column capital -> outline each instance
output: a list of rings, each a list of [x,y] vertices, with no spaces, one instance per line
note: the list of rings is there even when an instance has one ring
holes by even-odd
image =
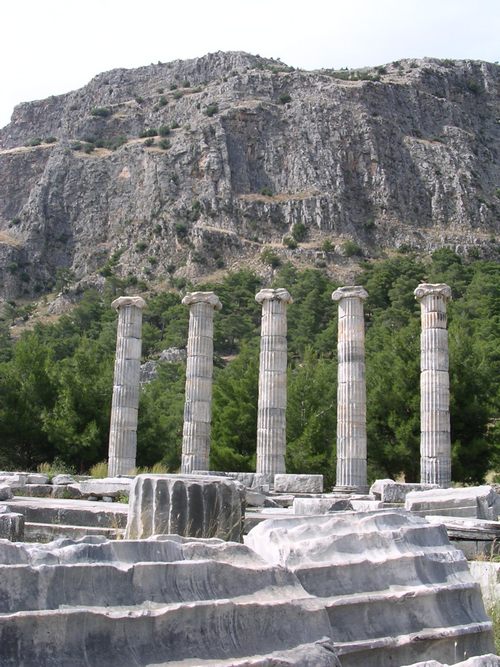
[[[118,310],[123,307],[131,305],[138,308],[143,309],[146,305],[145,300],[138,296],[123,296],[117,298],[111,303],[111,307],[116,308],[114,309]]]
[[[195,291],[197,292],[188,292],[183,298],[181,303],[186,306],[190,306],[197,303],[205,303],[210,305],[216,310],[221,310],[222,305],[218,297],[213,291],[207,292]]]
[[[256,294],[255,298],[256,302],[261,303],[266,300],[273,301],[282,301],[288,304],[293,303],[293,299],[287,290],[283,288],[279,288],[275,289],[266,288],[261,290]]]
[[[431,296],[442,297],[447,301],[452,299],[451,288],[446,284],[442,283],[434,284],[423,283],[418,285],[414,292],[415,297],[418,301],[427,296]]]
[[[368,297],[368,293],[363,286],[343,286],[345,287],[340,287],[333,292],[331,297],[333,301],[339,301],[345,298],[358,298],[364,300]]]

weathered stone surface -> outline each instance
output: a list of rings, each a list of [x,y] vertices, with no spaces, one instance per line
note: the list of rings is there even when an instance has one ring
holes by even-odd
[[[421,395],[420,410],[421,426],[420,457],[421,482],[435,484],[445,488],[451,485],[451,447],[449,401],[449,382],[448,337],[446,327],[446,304],[451,298],[451,290],[448,285],[422,283],[415,290],[415,298],[420,302],[422,327],[421,340],[421,374],[420,387]]]
[[[146,304],[142,298],[137,296],[123,296],[114,300],[111,305],[118,311],[118,318],[112,401],[110,424],[108,463],[108,470],[111,477],[121,474],[128,474],[135,468],[136,462],[137,429],[140,377],[140,365],[142,341],[142,311]]]
[[[454,662],[451,664],[455,667],[500,667],[500,657],[497,656],[490,653],[491,654],[471,658],[467,660],[458,663]],[[450,667],[450,665],[439,662],[435,660],[430,660],[428,661],[420,662],[405,666],[406,667]]]
[[[80,485],[77,483],[71,483],[67,484],[53,484],[52,489],[52,497],[59,499],[80,499],[82,496],[80,489]]]
[[[61,485],[66,485],[75,484],[75,480],[72,475],[66,474],[58,474],[53,477],[51,481],[54,486]]]
[[[0,476],[0,484],[4,485],[8,485],[14,487],[20,487],[25,485],[28,477],[27,473],[16,473],[3,472]]]
[[[500,507],[500,499],[491,486],[486,486],[441,489],[410,493],[406,496],[405,509],[421,515],[435,515],[465,517],[473,517],[488,520],[497,521]]]
[[[7,666],[24,664],[57,667],[124,667],[133,664],[139,667],[158,665],[205,665],[252,667],[290,666],[301,667],[339,667],[335,650],[328,638],[331,630],[328,616],[323,606],[308,595],[293,573],[266,563],[244,545],[213,540],[184,539],[174,535],[151,540],[108,542],[98,537],[79,541],[63,540],[46,545],[0,543],[0,561],[9,566],[10,577],[0,576],[0,637],[3,664]]]
[[[293,512],[297,515],[307,515],[326,514],[332,512],[345,511],[353,509],[351,502],[348,498],[340,498],[337,496],[328,496],[330,497],[316,498],[295,498],[293,502]]]
[[[323,493],[323,475],[311,474],[278,474],[280,473],[274,475],[274,493]]]
[[[12,498],[13,494],[11,486],[6,484],[0,484],[0,501],[8,500],[8,499]]]
[[[408,60],[386,65],[384,75],[374,68],[366,73],[379,81],[343,81],[330,71],[294,71],[278,62],[249,54],[218,52],[197,59],[103,73],[79,90],[20,105],[15,109],[11,123],[0,131],[0,229],[8,241],[0,247],[0,294],[8,298],[52,284],[58,267],[68,267],[82,283],[101,284],[105,279],[97,274],[108,256],[120,249],[115,275],[164,280],[166,265],[176,265],[175,277],[194,277],[214,271],[221,258],[227,266],[255,264],[255,233],[285,260],[314,261],[323,238],[333,239],[337,251],[323,254],[332,270],[338,264],[341,244],[352,237],[368,255],[373,247],[435,250],[445,244],[465,255],[472,247],[497,258],[491,237],[499,235],[495,189],[498,182],[497,163],[487,147],[498,145],[498,65],[476,61]],[[303,223],[318,246],[289,250],[280,244],[286,224]],[[175,122],[180,126],[169,135],[173,150],[162,151],[137,139],[145,129]],[[130,140],[115,151],[100,149],[90,154],[69,150],[75,138],[90,137],[108,142],[121,135]],[[136,244],[145,241],[158,263],[140,262]],[[163,229],[150,237],[144,233],[151,218],[151,202]],[[34,137],[57,137],[58,142],[29,148],[24,145]],[[218,103],[219,113],[209,117],[204,113],[208,99]],[[179,219],[184,221],[188,244],[175,230]],[[109,108],[108,117],[92,116],[92,108]],[[166,106],[158,108],[158,87],[163,87]],[[191,90],[169,90],[187,79]],[[24,272],[7,270],[13,261],[24,265]],[[284,90],[292,97],[289,104],[278,104]],[[269,187],[275,196],[261,195],[262,187]],[[457,163],[464,176],[457,188]],[[21,273],[28,273],[30,282],[21,281]],[[197,205],[192,209],[195,183]],[[20,222],[8,227],[16,216]],[[353,179],[353,157],[357,155]]]
[[[331,515],[272,519],[260,523],[245,537],[245,543],[271,564],[283,566],[295,573],[306,590],[319,598],[328,611],[332,627],[332,637],[343,667],[386,667],[390,664],[402,665],[430,658],[453,663],[466,657],[485,654],[493,650],[491,624],[485,612],[478,585],[472,581],[463,553],[451,546],[443,526],[432,526],[419,517],[404,512],[387,510],[366,513],[344,512]]]
[[[183,305],[189,306],[189,327],[188,336],[184,416],[181,467],[182,473],[190,473],[194,470],[209,468],[211,421],[213,356],[213,320],[215,311],[222,308],[219,298],[212,292],[188,292],[182,300]]]
[[[26,480],[26,484],[34,485],[44,485],[49,483],[49,476],[45,474],[39,473],[29,473]]]
[[[126,534],[130,539],[142,539],[155,534],[170,533],[195,537],[217,537],[229,540],[240,541],[243,527],[243,512],[244,492],[243,487],[234,481],[223,477],[187,475],[137,475],[130,488],[129,511]]]
[[[285,288],[261,289],[254,298],[262,307],[260,352],[259,363],[259,390],[257,424],[257,441],[256,472],[271,475],[278,473],[285,473],[287,380],[287,305],[294,302]]]
[[[366,389],[365,381],[364,322],[363,302],[369,295],[362,286],[348,286],[339,288],[333,292],[332,299],[338,303],[338,378],[337,401],[337,455],[336,488],[361,492],[366,492],[367,488]]]
[[[82,496],[87,496],[92,495],[98,498],[105,496],[108,496],[112,498],[129,494],[132,479],[125,477],[112,478],[108,478],[87,480],[80,482],[80,491]]]
[[[0,511],[0,539],[6,539],[15,542],[22,541],[24,538],[24,515],[7,511]]]
[[[394,503],[404,503],[408,493],[416,491],[422,491],[441,488],[436,484],[425,484],[403,483],[398,482],[388,479],[376,480],[370,488],[370,493],[383,502]]]

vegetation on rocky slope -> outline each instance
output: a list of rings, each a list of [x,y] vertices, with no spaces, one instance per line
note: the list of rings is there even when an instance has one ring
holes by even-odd
[[[439,250],[426,262],[408,254],[364,265],[355,282],[365,285],[370,295],[366,303],[369,470],[370,478],[404,474],[409,482],[418,478],[419,454],[419,309],[412,292],[420,281],[446,282],[452,286],[454,299],[449,306],[453,479],[466,482],[480,482],[488,469],[500,467],[500,264],[481,260],[467,263],[449,250]],[[110,307],[111,300],[128,289],[115,280],[108,280],[104,292],[87,291],[77,307],[48,326],[37,325],[14,340],[10,337],[9,319],[5,316],[0,330],[0,468],[35,468],[41,462],[59,459],[81,471],[106,458],[115,342],[116,314]],[[289,308],[289,372],[287,426],[287,465],[290,472],[322,472],[330,483],[334,482],[336,411],[336,307],[330,293],[338,286],[321,270],[298,271],[287,263],[275,272],[274,286],[286,286],[295,300]],[[223,310],[216,315],[212,469],[252,470],[255,462],[258,360],[260,310],[253,297],[261,285],[261,278],[246,270],[228,274],[220,283],[197,285],[197,289],[215,289],[223,304]],[[138,438],[138,466],[162,461],[174,471],[180,462],[185,366],[181,363],[161,363],[157,378],[142,388]],[[155,358],[163,348],[186,345],[188,313],[175,290],[146,294],[148,305],[144,315],[143,358]]]

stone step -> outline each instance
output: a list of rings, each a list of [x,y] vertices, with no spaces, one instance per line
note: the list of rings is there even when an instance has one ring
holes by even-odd
[[[93,535],[101,535],[109,539],[119,539],[123,537],[125,530],[118,528],[101,528],[56,524],[48,523],[50,524],[26,522],[24,529],[24,539],[29,542],[47,543],[59,538],[65,538],[76,539]]]
[[[0,615],[0,645],[2,649],[2,667],[18,667],[22,665],[36,665],[40,667],[86,667],[90,665],[112,667],[132,665],[168,664],[175,661],[189,660],[188,664],[196,664],[198,659],[225,660],[292,649],[299,645],[313,643],[327,636],[330,630],[328,619],[324,610],[314,599],[294,601],[265,602],[224,600],[196,602],[172,605],[155,609],[66,609],[25,612]]]
[[[355,560],[350,559],[351,555],[346,553],[344,561],[331,564],[311,565],[307,563],[303,566],[294,570],[305,589],[312,594],[322,597],[328,596],[351,595],[362,592],[375,592],[396,586],[416,586],[420,584],[438,584],[459,582],[468,572],[468,564],[461,551],[448,549],[446,557],[440,551],[421,553],[404,553],[400,556],[392,555],[385,560],[374,561],[366,554],[357,556]]]
[[[446,585],[403,587],[399,590],[392,589],[376,593],[362,594],[332,598],[320,598],[328,611],[331,624],[335,629],[335,640],[341,642],[367,640],[382,638],[390,626],[393,636],[404,635],[408,628],[408,619],[411,618],[412,631],[417,632],[422,630],[450,625],[488,621],[482,601],[479,585],[472,582]]]
[[[486,654],[491,651],[491,622],[480,622],[451,627],[447,626],[414,632],[405,635],[381,637],[375,640],[369,639],[358,641],[333,643],[339,655],[342,667],[382,667],[403,665],[418,661],[432,659],[439,655],[439,660],[454,664],[466,658],[473,652],[477,655]]]
[[[27,523],[51,524],[103,528],[124,529],[127,523],[128,505],[120,503],[107,503],[90,501],[46,498],[30,498],[18,496],[6,502],[11,511],[23,514]]]
[[[284,570],[264,566],[259,569],[251,569],[212,560],[138,563],[125,565],[106,563],[94,563],[43,565],[7,565],[2,568],[2,577],[0,581],[0,613],[54,609],[61,607],[108,607],[125,606],[129,608],[147,603],[162,605],[211,600],[247,598],[257,595],[259,602],[309,598],[292,574]]]

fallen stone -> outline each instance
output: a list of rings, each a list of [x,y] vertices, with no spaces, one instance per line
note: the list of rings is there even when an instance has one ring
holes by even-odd
[[[349,510],[353,509],[351,502],[348,498],[341,498],[337,497],[311,498],[295,498],[293,502],[293,513],[297,515],[316,515]]]
[[[113,499],[120,496],[129,495],[130,487],[132,482],[132,478],[126,478],[120,477],[118,478],[111,478],[84,480],[80,482],[80,490],[83,497],[91,495],[98,498],[100,497],[107,496]]]
[[[485,486],[440,489],[410,493],[406,496],[405,509],[420,515],[433,515],[467,517],[497,521],[498,517],[500,498],[494,491],[491,486]]]
[[[27,475],[26,484],[33,485],[44,485],[49,483],[49,476],[45,474],[39,473],[31,473]]]
[[[250,488],[245,488],[245,497],[246,505],[252,507],[264,507],[266,500],[266,496],[256,491],[252,491]]]
[[[5,473],[0,476],[0,483],[12,486],[20,487],[25,485],[28,475],[24,473]]]
[[[72,475],[66,474],[58,474],[53,477],[51,481],[53,485],[61,485],[74,484],[75,480]]]
[[[68,499],[78,499],[82,498],[82,495],[79,484],[72,482],[74,483],[53,484],[52,496],[53,498]]]
[[[10,512],[2,512],[0,515],[0,539],[6,539],[14,542],[18,542],[24,540],[24,516],[21,514]]]
[[[377,479],[371,486],[368,492],[377,499],[381,499],[382,494],[382,490],[384,486],[392,485],[396,483],[394,480],[386,478],[387,479]]]
[[[350,503],[354,511],[358,511],[365,512],[377,510],[383,508],[384,504],[382,501],[370,500],[359,500],[351,498]]]
[[[500,667],[500,657],[491,654],[475,657],[474,657],[462,662],[457,663],[453,662],[453,667]],[[415,663],[404,667],[452,667],[448,664],[446,664],[433,660]]]
[[[370,493],[374,495],[375,498],[387,503],[399,503],[404,504],[407,495],[411,492],[417,492],[441,488],[437,485],[433,484],[423,484],[403,483],[395,482],[391,480],[377,480],[370,489]]]
[[[126,536],[130,539],[142,539],[155,534],[175,534],[194,537],[215,537],[240,542],[243,529],[244,508],[244,487],[233,480],[226,477],[187,475],[137,475],[130,488],[129,509]]]
[[[52,484],[27,484],[23,486],[12,486],[12,491],[15,496],[38,497],[48,497],[52,496],[54,488]]]
[[[323,493],[323,475],[317,474],[284,474],[280,473],[274,475],[274,493]]]
[[[6,484],[0,484],[0,501],[8,500],[9,499],[13,497],[13,494],[11,486]]]

